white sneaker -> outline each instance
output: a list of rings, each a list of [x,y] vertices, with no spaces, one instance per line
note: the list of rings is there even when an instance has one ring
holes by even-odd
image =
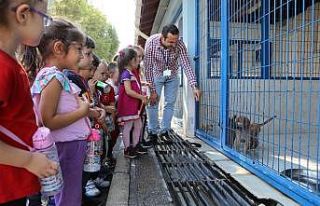
[[[99,178],[99,177],[95,179],[94,182],[96,185],[96,186],[104,188],[106,188],[110,186],[110,182],[108,181],[103,180],[103,178]]]
[[[99,195],[101,194],[99,193],[101,193],[99,189],[97,188],[96,187],[93,181],[91,180],[89,180],[86,185],[85,188],[85,195],[88,197],[95,197]]]

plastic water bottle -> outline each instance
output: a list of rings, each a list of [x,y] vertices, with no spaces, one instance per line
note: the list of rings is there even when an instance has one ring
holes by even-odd
[[[84,164],[84,171],[87,172],[96,172],[100,171],[101,165],[100,161],[101,161],[102,141],[101,136],[99,130],[95,129],[92,129],[91,135],[88,138],[87,148],[86,152],[86,156]]]
[[[63,186],[63,179],[61,169],[59,162],[59,159],[57,149],[51,136],[50,135],[50,130],[45,127],[42,127],[38,128],[37,132],[33,137],[33,145],[37,152],[39,152],[46,155],[48,159],[49,159],[58,163],[58,169],[56,174],[52,176],[40,179],[41,187],[41,191],[42,195],[47,196],[52,196],[60,192]]]

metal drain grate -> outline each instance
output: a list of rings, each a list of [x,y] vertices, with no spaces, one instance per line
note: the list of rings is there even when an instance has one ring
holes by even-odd
[[[174,200],[177,205],[189,206],[190,205],[209,206],[217,205],[226,206],[267,205],[282,205],[275,201],[270,199],[258,199],[238,183],[229,175],[223,171],[216,165],[212,162],[208,161],[207,157],[197,151],[189,142],[185,141],[174,132],[170,132],[169,139],[160,136],[155,147],[155,152],[161,166],[163,176],[168,186],[170,192]]]

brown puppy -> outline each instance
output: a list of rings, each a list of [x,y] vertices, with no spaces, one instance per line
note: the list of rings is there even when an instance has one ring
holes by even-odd
[[[248,151],[250,146],[250,137],[249,133],[250,123],[250,119],[244,116],[237,116],[235,119],[236,133],[234,141],[233,146],[236,150],[239,150],[242,142],[243,144],[244,142],[244,151]]]
[[[259,143],[258,138],[259,133],[261,132],[261,128],[265,125],[272,121],[273,119],[277,117],[276,115],[268,119],[262,123],[254,123],[250,124],[249,130],[250,140],[250,149],[256,149]]]

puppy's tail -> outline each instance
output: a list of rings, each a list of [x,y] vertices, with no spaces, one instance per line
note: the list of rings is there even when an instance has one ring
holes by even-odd
[[[273,120],[273,119],[277,117],[275,114],[274,116],[268,119],[262,123],[259,124],[259,126],[263,126],[267,124]]]

